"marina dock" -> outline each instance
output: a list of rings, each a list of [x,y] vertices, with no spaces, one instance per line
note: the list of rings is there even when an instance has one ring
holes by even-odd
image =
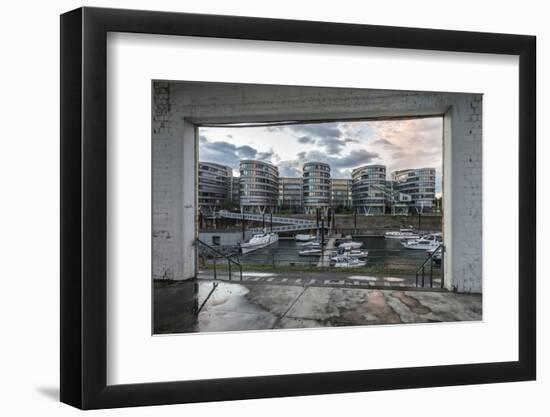
[[[333,238],[329,238],[323,250],[323,255],[321,256],[319,261],[317,265],[319,267],[329,267],[330,265],[330,261],[332,254],[332,253],[335,249],[335,244],[336,238],[332,237]]]

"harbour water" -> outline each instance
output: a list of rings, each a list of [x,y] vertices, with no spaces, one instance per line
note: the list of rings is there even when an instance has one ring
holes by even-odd
[[[420,266],[427,256],[427,252],[423,250],[410,250],[402,247],[399,240],[395,239],[386,239],[382,237],[354,237],[353,240],[363,242],[362,250],[368,250],[368,266],[379,266],[392,269],[415,269]],[[236,256],[243,265],[263,265],[284,266],[315,266],[319,261],[319,256],[300,256],[298,252],[304,248],[301,243],[291,239],[281,239],[274,244],[247,254]]]

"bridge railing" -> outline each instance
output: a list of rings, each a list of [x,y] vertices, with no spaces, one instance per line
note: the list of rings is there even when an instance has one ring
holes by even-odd
[[[222,210],[216,213],[221,217],[240,220],[242,219],[246,220],[257,221],[261,221],[285,224],[304,225],[316,226],[316,222],[308,219],[293,218],[289,217],[275,216],[264,214],[241,213],[231,212],[224,210]]]

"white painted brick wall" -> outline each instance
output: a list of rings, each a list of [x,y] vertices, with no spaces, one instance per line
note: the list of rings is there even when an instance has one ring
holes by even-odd
[[[482,292],[482,150],[482,95],[469,95],[460,103],[454,105],[460,113],[453,122],[456,126],[453,127],[453,140],[462,140],[458,154],[453,155],[453,160],[456,164],[459,177],[453,179],[453,185],[457,187],[455,201],[462,198],[464,208],[453,213],[453,223],[456,225],[453,238],[453,253],[455,265],[453,277],[453,286],[460,292]]]
[[[153,261],[153,279],[176,279],[179,268],[175,261],[179,256],[177,233],[174,229],[177,223],[175,219],[179,215],[175,200],[179,194],[174,192],[174,178],[172,174],[173,166],[174,144],[171,137],[172,115],[170,103],[170,88],[168,83],[153,83],[152,141],[153,197],[153,229],[152,233]]]

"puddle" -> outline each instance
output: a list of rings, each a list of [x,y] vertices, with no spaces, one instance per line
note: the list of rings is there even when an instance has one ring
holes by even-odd
[[[403,278],[391,277],[384,277],[384,281],[393,282],[403,282],[404,280]]]
[[[261,308],[248,300],[246,296],[249,292],[249,289],[242,285],[235,283],[219,282],[217,287],[213,292],[199,315],[197,323],[197,331],[202,332],[215,332],[235,330],[245,330],[268,329],[272,327],[276,318],[272,313]],[[201,283],[199,289],[199,296],[202,302],[212,289],[211,283]]]
[[[372,281],[378,281],[379,279],[380,278],[370,276],[360,275],[351,275],[353,276],[348,276],[347,279],[355,280]]]
[[[243,277],[248,277],[252,276],[253,277],[270,277],[277,276],[277,274],[273,273],[252,272],[243,272]]]

